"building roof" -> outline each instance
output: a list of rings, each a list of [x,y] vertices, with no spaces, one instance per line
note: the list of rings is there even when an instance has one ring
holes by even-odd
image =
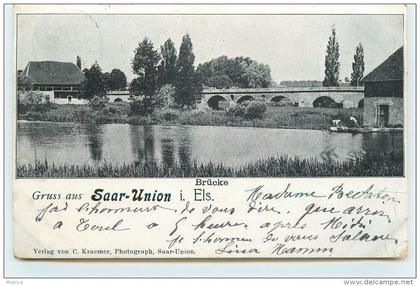
[[[85,78],[84,74],[74,63],[68,62],[44,61],[30,61],[21,75],[29,76],[33,80],[33,84],[44,85],[77,85],[82,83]]]
[[[403,46],[396,51],[381,64],[366,76],[362,80],[362,82],[373,82],[390,81],[403,80]]]

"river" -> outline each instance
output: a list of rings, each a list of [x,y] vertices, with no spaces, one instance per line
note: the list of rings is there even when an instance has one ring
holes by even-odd
[[[47,122],[33,122],[19,121],[17,132],[17,161],[22,164],[33,163],[37,160],[52,162],[56,164],[74,164],[79,165],[105,162],[116,163],[150,162],[165,163],[170,165],[176,162],[182,163],[191,160],[197,160],[203,163],[209,162],[222,163],[226,166],[241,166],[259,159],[265,159],[271,156],[288,155],[289,157],[346,160],[359,156],[367,152],[398,158],[403,158],[403,133],[366,133],[362,134],[334,133],[318,130],[282,129],[224,127],[218,126],[164,126],[160,125],[146,126],[123,124],[90,124]]]

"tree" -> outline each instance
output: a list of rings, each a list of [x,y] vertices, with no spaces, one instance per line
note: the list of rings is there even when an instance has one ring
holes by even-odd
[[[339,45],[336,38],[336,33],[334,25],[332,28],[332,34],[329,39],[326,52],[325,61],[325,77],[323,82],[323,86],[338,86],[339,70],[340,65],[339,60]]]
[[[162,85],[165,84],[174,84],[176,79],[177,73],[177,52],[175,47],[174,44],[170,38],[164,43],[164,44],[161,48],[162,61],[160,66],[161,72],[161,78],[160,82]]]
[[[165,84],[166,80],[165,69],[165,65],[164,60],[161,60],[161,61],[157,68],[157,78],[158,86],[161,86]]]
[[[146,37],[139,44],[135,51],[135,55],[131,64],[134,75],[135,74],[139,76],[130,83],[130,94],[133,99],[131,107],[133,111],[140,113],[151,113],[153,110],[154,101],[153,97],[157,88],[157,65],[160,59],[159,53],[155,50],[152,42]]]
[[[218,89],[231,88],[233,85],[233,83],[231,79],[226,75],[222,75],[220,76],[213,76],[207,79],[206,82],[206,86],[210,87],[214,87]]]
[[[351,75],[351,80],[350,84],[353,86],[358,86],[360,82],[363,77],[364,71],[364,54],[363,47],[361,43],[360,42],[356,49],[354,57],[354,62],[352,63],[352,67],[353,71]]]
[[[184,107],[184,106],[191,107],[195,105],[197,99],[199,98],[201,90],[201,86],[199,83],[198,78],[195,72],[194,63],[195,57],[193,53],[193,47],[190,36],[188,34],[183,36],[178,58],[177,63],[177,68],[178,72],[177,77],[175,84],[176,91],[175,92],[175,101],[179,106]]]
[[[29,76],[23,75],[22,73],[17,76],[17,85],[18,91],[20,91],[31,90],[33,86],[33,81],[31,77]]]
[[[81,57],[77,55],[76,60],[76,64],[79,69],[81,69]]]
[[[83,91],[83,94],[84,98],[91,99],[96,96],[99,97],[105,97],[106,93],[105,92],[105,88],[103,78],[103,74],[101,69],[98,63],[95,60],[95,62],[91,67],[90,69],[84,69],[85,76],[85,80],[82,87]]]
[[[261,64],[256,63],[258,62],[253,61],[245,70],[245,72],[242,77],[244,78],[247,84],[247,87],[252,88],[261,88],[259,87],[265,88],[269,86],[271,80],[270,69],[267,65]]]
[[[109,84],[110,86],[110,90],[122,90],[126,88],[127,84],[127,80],[125,74],[121,70],[117,69],[113,69],[111,72],[110,76],[110,80]]]
[[[104,74],[103,72],[103,82],[105,91],[107,91],[111,90],[110,88],[110,84],[111,76],[109,72],[105,72]]]
[[[228,58],[227,56],[222,56],[199,65],[197,69],[202,84],[208,87],[223,88],[238,87],[242,88],[263,87],[267,87],[272,85],[271,72],[268,65],[261,64],[247,57]]]

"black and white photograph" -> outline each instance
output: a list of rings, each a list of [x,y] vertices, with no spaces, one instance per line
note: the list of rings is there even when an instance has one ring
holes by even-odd
[[[230,3],[42,4],[5,5],[4,102],[4,160],[5,272],[11,280],[6,284],[17,284],[25,279],[110,279],[167,278],[278,278],[310,282],[319,278],[330,281],[347,278],[342,284],[379,285],[382,277],[394,285],[411,285],[416,274],[417,244],[416,219],[416,103],[416,6],[407,4],[310,4]]]
[[[16,178],[145,177],[318,177],[404,176],[404,122],[405,76],[404,15],[394,14],[246,14],[242,15],[206,14],[46,14],[29,13],[17,15],[16,23]]]

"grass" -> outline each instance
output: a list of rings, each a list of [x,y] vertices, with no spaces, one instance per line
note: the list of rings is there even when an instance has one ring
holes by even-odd
[[[344,122],[348,123],[350,116],[354,116],[361,124],[363,111],[364,110],[356,108],[345,109],[335,108],[323,108],[301,107],[268,107],[264,120],[256,120],[257,127],[277,127],[288,128],[315,129],[320,129],[327,130],[331,125],[333,119],[339,119]]]
[[[170,166],[163,164],[150,163],[144,164],[124,164],[120,165],[105,163],[94,165],[55,165],[46,161],[33,164],[17,164],[17,177],[22,178],[43,177],[41,178],[92,177],[300,177],[347,176],[403,176],[403,164],[401,160],[386,159],[375,155],[366,155],[350,161],[334,161],[336,160],[323,161],[315,159],[310,159],[288,158],[287,156],[273,157],[263,160],[259,160],[241,167],[231,167],[220,164],[207,163],[203,164],[196,161],[184,165],[177,164]]]
[[[33,120],[41,121],[62,122],[98,123],[127,123],[128,115],[130,108],[128,104],[112,103],[107,106],[106,110],[100,112],[94,111],[87,105],[63,105],[53,104],[47,109],[43,111],[29,111],[24,114],[19,114],[19,119],[34,121]]]
[[[180,110],[176,109],[164,110],[156,110],[152,115],[146,116],[134,116],[130,115],[130,110],[129,103],[122,103],[109,103],[107,107],[104,111],[94,111],[85,105],[53,105],[47,110],[40,112],[30,111],[24,114],[19,114],[19,119],[44,121],[63,122],[98,123],[98,124],[111,123],[125,123],[142,125],[159,124],[188,125],[219,126],[250,127],[283,128],[316,129],[328,129],[331,124],[333,119],[340,119],[344,122],[348,122],[350,116],[354,116],[359,122],[362,122],[362,109],[313,108],[309,107],[268,107],[266,114],[260,119],[249,120],[232,116],[227,116],[224,110]]]

